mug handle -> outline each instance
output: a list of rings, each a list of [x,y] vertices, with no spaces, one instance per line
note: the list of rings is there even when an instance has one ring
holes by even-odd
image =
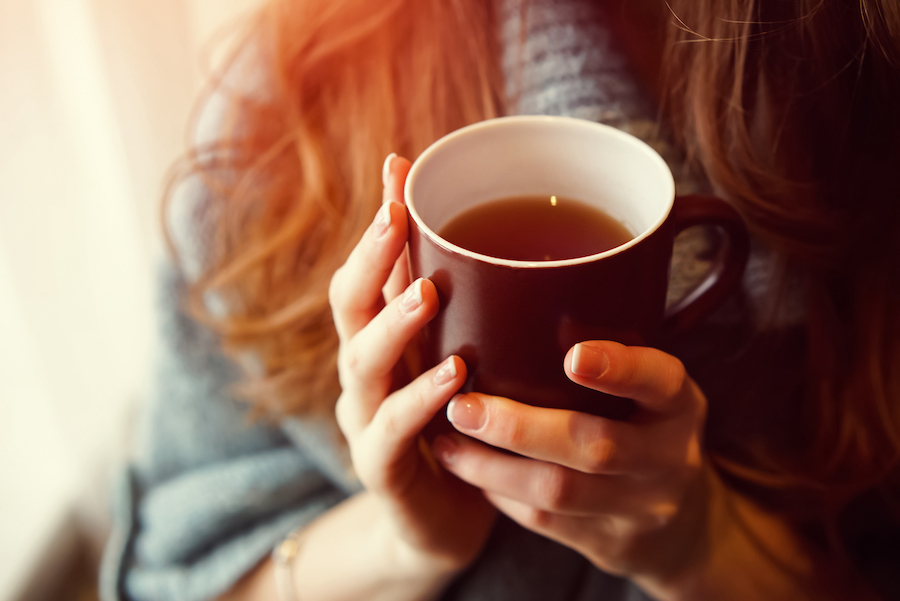
[[[749,256],[750,240],[746,225],[735,209],[719,198],[703,195],[676,196],[672,211],[674,235],[692,226],[707,225],[716,227],[723,234],[721,247],[705,279],[683,298],[667,309],[662,326],[662,335],[667,338],[682,333],[697,323],[725,300],[740,283]]]

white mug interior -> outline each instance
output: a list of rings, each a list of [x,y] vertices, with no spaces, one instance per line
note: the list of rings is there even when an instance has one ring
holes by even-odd
[[[662,224],[670,212],[674,199],[674,180],[666,163],[651,147],[637,138],[612,127],[581,119],[546,116],[513,116],[483,121],[458,130],[437,141],[416,159],[406,180],[405,199],[411,215],[419,228],[438,243],[457,252],[494,263],[518,266],[550,266],[588,261],[619,252],[639,242]],[[623,224],[635,238],[629,242],[603,253],[575,259],[535,262],[515,261],[484,256],[453,245],[436,234],[447,222],[465,210],[488,201],[518,196],[543,194],[571,198],[599,208]]]

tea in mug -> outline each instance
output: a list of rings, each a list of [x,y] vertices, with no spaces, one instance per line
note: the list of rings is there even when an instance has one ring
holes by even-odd
[[[497,258],[524,261],[542,261],[572,259],[604,252],[632,240],[634,236],[619,222],[598,208],[570,198],[545,195],[532,195],[506,198],[486,202],[466,210],[452,219],[437,232],[444,239],[467,250]]]

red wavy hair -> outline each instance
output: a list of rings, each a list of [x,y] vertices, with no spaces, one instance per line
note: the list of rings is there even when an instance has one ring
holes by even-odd
[[[464,125],[499,115],[503,102],[491,3],[437,0],[370,2],[366,0],[278,0],[268,3],[248,28],[245,42],[222,70],[228,74],[249,46],[272,89],[241,94],[218,80],[209,93],[224,93],[229,100],[217,141],[191,150],[177,168],[170,189],[188,177],[199,177],[210,194],[209,207],[194,229],[210,237],[203,272],[191,286],[190,311],[220,335],[225,351],[249,365],[242,391],[264,414],[332,413],[338,390],[336,371],[337,342],[327,297],[328,281],[364,231],[381,201],[381,162],[390,151],[414,157],[437,138]],[[211,313],[206,302],[212,294],[229,308],[224,316]]]

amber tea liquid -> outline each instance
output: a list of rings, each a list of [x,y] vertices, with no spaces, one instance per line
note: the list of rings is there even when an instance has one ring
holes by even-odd
[[[563,260],[587,256],[606,251],[632,240],[634,236],[619,222],[601,210],[580,201],[564,197],[541,195],[511,197],[490,201],[468,209],[452,219],[437,232],[444,239],[467,250],[502,259],[529,261]]]

